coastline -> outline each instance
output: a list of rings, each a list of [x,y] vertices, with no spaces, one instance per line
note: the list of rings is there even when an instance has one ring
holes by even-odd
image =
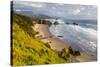
[[[39,38],[40,38],[41,41],[45,43],[48,43],[52,49],[57,51],[58,52],[62,50],[64,48],[68,48],[70,45],[66,43],[57,37],[53,35],[52,34],[49,30],[49,26],[45,24],[34,24],[36,25],[31,27],[37,32],[39,33],[35,36]],[[71,56],[70,58],[72,63],[73,62],[85,62],[96,61],[97,59],[95,57],[87,55],[87,54],[80,52],[82,54],[79,56]],[[73,48],[76,49],[78,48]]]
[[[33,29],[38,32],[40,33],[36,35],[36,37],[41,36],[40,38],[42,42],[43,41],[45,43],[51,44],[50,45],[53,50],[60,51],[64,48],[66,47],[67,48],[69,47],[66,45],[69,45],[65,43],[65,42],[53,35],[51,33],[49,30],[49,29],[48,25],[42,24],[36,24]]]

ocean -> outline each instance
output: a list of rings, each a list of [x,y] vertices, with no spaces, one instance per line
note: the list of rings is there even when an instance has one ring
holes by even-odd
[[[65,20],[67,21],[59,21],[59,24],[57,25],[52,24],[50,27],[50,32],[54,35],[58,37],[59,36],[63,36],[58,38],[62,39],[64,42],[65,42],[69,44],[69,46],[71,46],[74,50],[78,50],[89,55],[97,57],[97,21],[95,20],[67,20],[69,21]],[[71,24],[74,22],[78,24],[78,25]],[[70,24],[65,24],[68,23]]]

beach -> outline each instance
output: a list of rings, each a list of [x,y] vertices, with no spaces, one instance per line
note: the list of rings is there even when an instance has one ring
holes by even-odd
[[[51,31],[50,33],[48,25],[42,24],[36,24],[33,29],[38,32],[40,33],[37,35],[37,37],[42,35],[41,40],[42,41],[45,43],[51,44],[50,45],[52,49],[57,51],[61,51],[63,48],[68,47],[67,45],[69,44],[64,43],[62,40],[51,34]]]
[[[63,41],[57,37],[52,34],[49,30],[49,26],[45,24],[34,24],[36,25],[31,27],[37,32],[39,33],[35,36],[39,38],[40,38],[41,41],[45,43],[48,43],[50,45],[51,49],[52,49],[58,52],[62,50],[63,48],[67,48],[71,45],[69,44],[68,44]],[[74,62],[83,62],[96,61],[96,58],[92,56],[86,54],[82,52],[80,54],[82,55],[76,56],[71,56],[70,58],[71,60],[69,61]],[[78,49],[79,48],[73,47],[74,49]]]

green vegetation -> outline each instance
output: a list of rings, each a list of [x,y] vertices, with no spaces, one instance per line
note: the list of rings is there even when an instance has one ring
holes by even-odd
[[[63,49],[62,50],[60,56],[66,60],[68,60],[70,57],[70,53],[68,49],[69,48],[65,48]]]
[[[38,19],[38,22],[36,23],[41,24],[46,24],[50,26],[53,25],[51,24],[53,23],[48,20]]]
[[[76,51],[71,48],[71,45],[68,49],[70,54],[74,56],[79,56],[80,54],[81,56],[80,51]]]
[[[16,66],[29,65],[44,64],[51,64],[64,63],[69,62],[68,59],[65,59],[59,56],[58,53],[51,49],[48,43],[46,43],[46,44],[42,42],[38,39],[34,37],[38,32],[36,32],[32,29],[32,25],[33,27],[35,23],[39,21],[38,19],[33,19],[29,17],[24,16],[17,14],[14,13],[12,19],[13,17],[12,28],[12,38],[13,36],[12,41],[12,48],[11,46],[12,52],[11,51],[12,57],[11,59],[12,61],[11,65]]]
[[[69,48],[63,48],[60,54],[58,55],[61,57],[66,60],[71,60],[70,57],[71,56],[77,56],[81,55],[79,51],[74,51],[70,45]]]

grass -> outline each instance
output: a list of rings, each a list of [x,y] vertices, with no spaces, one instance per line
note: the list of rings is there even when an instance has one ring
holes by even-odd
[[[30,65],[45,64],[53,64],[64,63],[69,62],[69,61],[62,58],[53,50],[38,39],[34,37],[36,33],[36,32],[30,27],[34,25],[32,22],[32,21],[37,22],[38,22],[38,19],[35,19],[21,15],[17,14],[14,13],[12,19],[13,19],[12,26],[12,48],[11,46],[12,52],[11,51],[12,57],[11,59],[12,61],[11,65],[13,66],[17,66]]]

